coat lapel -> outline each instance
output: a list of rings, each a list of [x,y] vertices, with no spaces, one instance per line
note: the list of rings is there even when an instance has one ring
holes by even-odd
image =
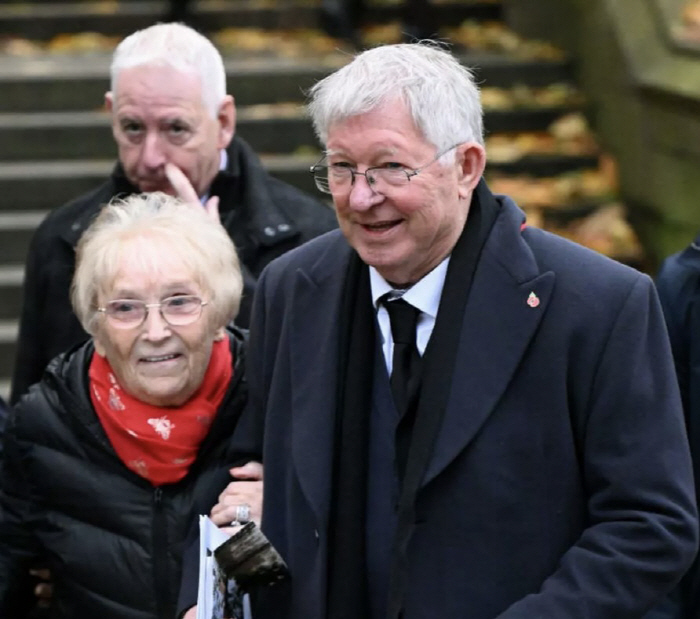
[[[459,336],[460,340],[447,409],[423,482],[427,483],[440,473],[471,441],[493,410],[517,368],[546,310],[555,281],[553,272],[540,273],[529,249],[521,236],[517,218],[522,216],[519,210],[506,204],[482,255],[473,284]],[[343,280],[350,251],[339,232],[310,269],[295,271],[293,302],[288,305],[290,316],[290,369],[292,421],[292,459],[302,490],[322,527],[327,521],[331,488],[337,385],[338,317]]]
[[[552,272],[540,274],[530,252],[522,238],[512,209],[505,205],[505,212],[500,216],[484,249],[472,286],[459,336],[459,344],[445,416],[423,482],[423,486],[434,478],[460,453],[467,447],[492,412],[517,368],[544,314],[552,292],[555,278]]]
[[[344,274],[350,251],[338,233],[338,238],[308,271],[298,270],[295,274],[293,302],[289,304],[290,320],[290,364],[292,423],[291,443],[293,464],[303,493],[318,518],[319,526],[326,526],[330,501],[336,407],[339,328],[338,319]]]

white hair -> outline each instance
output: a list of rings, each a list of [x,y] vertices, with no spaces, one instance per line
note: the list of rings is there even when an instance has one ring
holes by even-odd
[[[222,57],[211,41],[190,27],[179,23],[166,23],[151,26],[133,33],[120,42],[113,55],[110,72],[111,78],[111,92],[117,93],[119,75],[122,70],[142,66],[168,66],[182,73],[197,76],[200,82],[203,103],[208,112],[215,118],[226,95],[226,75]]]
[[[99,294],[109,288],[117,275],[125,255],[133,251],[133,242],[138,241],[154,246],[154,252],[143,252],[130,257],[143,263],[144,268],[153,267],[152,262],[158,260],[157,247],[178,247],[178,255],[207,294],[212,308],[212,319],[217,327],[223,326],[235,317],[239,309],[243,286],[243,279],[235,247],[223,226],[209,217],[204,210],[161,192],[132,194],[124,199],[115,198],[104,207],[82,236],[76,249],[76,267],[71,289],[71,300],[74,311],[86,332],[93,334]]]
[[[384,45],[360,53],[351,62],[315,84],[309,91],[308,109],[317,135],[323,144],[327,143],[329,127],[335,123],[356,115],[367,113],[385,104],[398,100],[405,104],[416,126],[428,142],[432,143],[438,151],[444,151],[456,144],[472,140],[483,145],[483,116],[479,91],[471,71],[465,67],[449,52],[434,43],[423,42],[407,44]]]

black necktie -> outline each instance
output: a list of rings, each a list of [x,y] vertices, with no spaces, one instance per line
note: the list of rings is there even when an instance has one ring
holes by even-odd
[[[421,358],[416,347],[416,327],[420,311],[402,299],[390,300],[385,299],[384,304],[389,314],[394,345],[391,377],[390,382],[394,400],[399,416],[396,439],[396,451],[397,473],[402,481],[415,418],[421,371]]]
[[[394,345],[391,377],[390,381],[396,407],[401,418],[405,413],[410,399],[410,391],[419,373],[420,365],[420,356],[416,347],[416,328],[419,315],[419,310],[400,298],[395,300],[385,300],[384,304],[389,314]]]

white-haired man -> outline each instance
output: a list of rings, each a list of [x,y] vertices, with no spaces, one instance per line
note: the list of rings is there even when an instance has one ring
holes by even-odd
[[[80,237],[100,209],[114,196],[156,190],[175,193],[166,170],[169,164],[182,172],[201,199],[218,198],[220,217],[240,253],[246,284],[239,324],[246,327],[256,277],[270,260],[337,225],[333,212],[321,202],[269,175],[247,143],[235,134],[236,112],[233,97],[226,92],[226,76],[222,58],[210,40],[183,24],[160,24],[138,31],[124,39],[114,51],[111,69],[111,88],[104,98],[112,117],[113,134],[118,147],[119,160],[109,179],[96,189],[51,212],[35,233],[27,259],[24,298],[11,398],[15,403],[31,384],[39,380],[46,364],[57,354],[87,338],[69,305],[69,287],[74,265],[74,249]]]
[[[341,227],[271,262],[259,279],[251,320],[249,413],[260,429],[265,474],[262,529],[290,567],[291,579],[258,594],[253,614],[258,619],[638,619],[679,581],[698,550],[697,515],[689,450],[668,339],[654,286],[648,276],[526,223],[524,214],[508,197],[492,195],[482,177],[486,162],[479,92],[469,71],[447,52],[430,45],[406,44],[369,49],[312,89],[311,114],[327,153],[312,169],[318,188],[332,196]]]

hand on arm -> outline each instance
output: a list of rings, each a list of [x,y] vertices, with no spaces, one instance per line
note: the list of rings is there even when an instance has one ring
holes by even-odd
[[[260,526],[262,515],[263,467],[260,463],[252,461],[242,466],[229,469],[234,481],[230,482],[220,495],[217,504],[212,508],[210,516],[215,524],[225,527],[236,520],[237,507],[247,504],[250,508],[250,520]]]
[[[46,568],[30,570],[30,574],[41,580],[34,588],[34,594],[37,599],[38,606],[49,607],[53,592],[53,585],[50,571]]]

